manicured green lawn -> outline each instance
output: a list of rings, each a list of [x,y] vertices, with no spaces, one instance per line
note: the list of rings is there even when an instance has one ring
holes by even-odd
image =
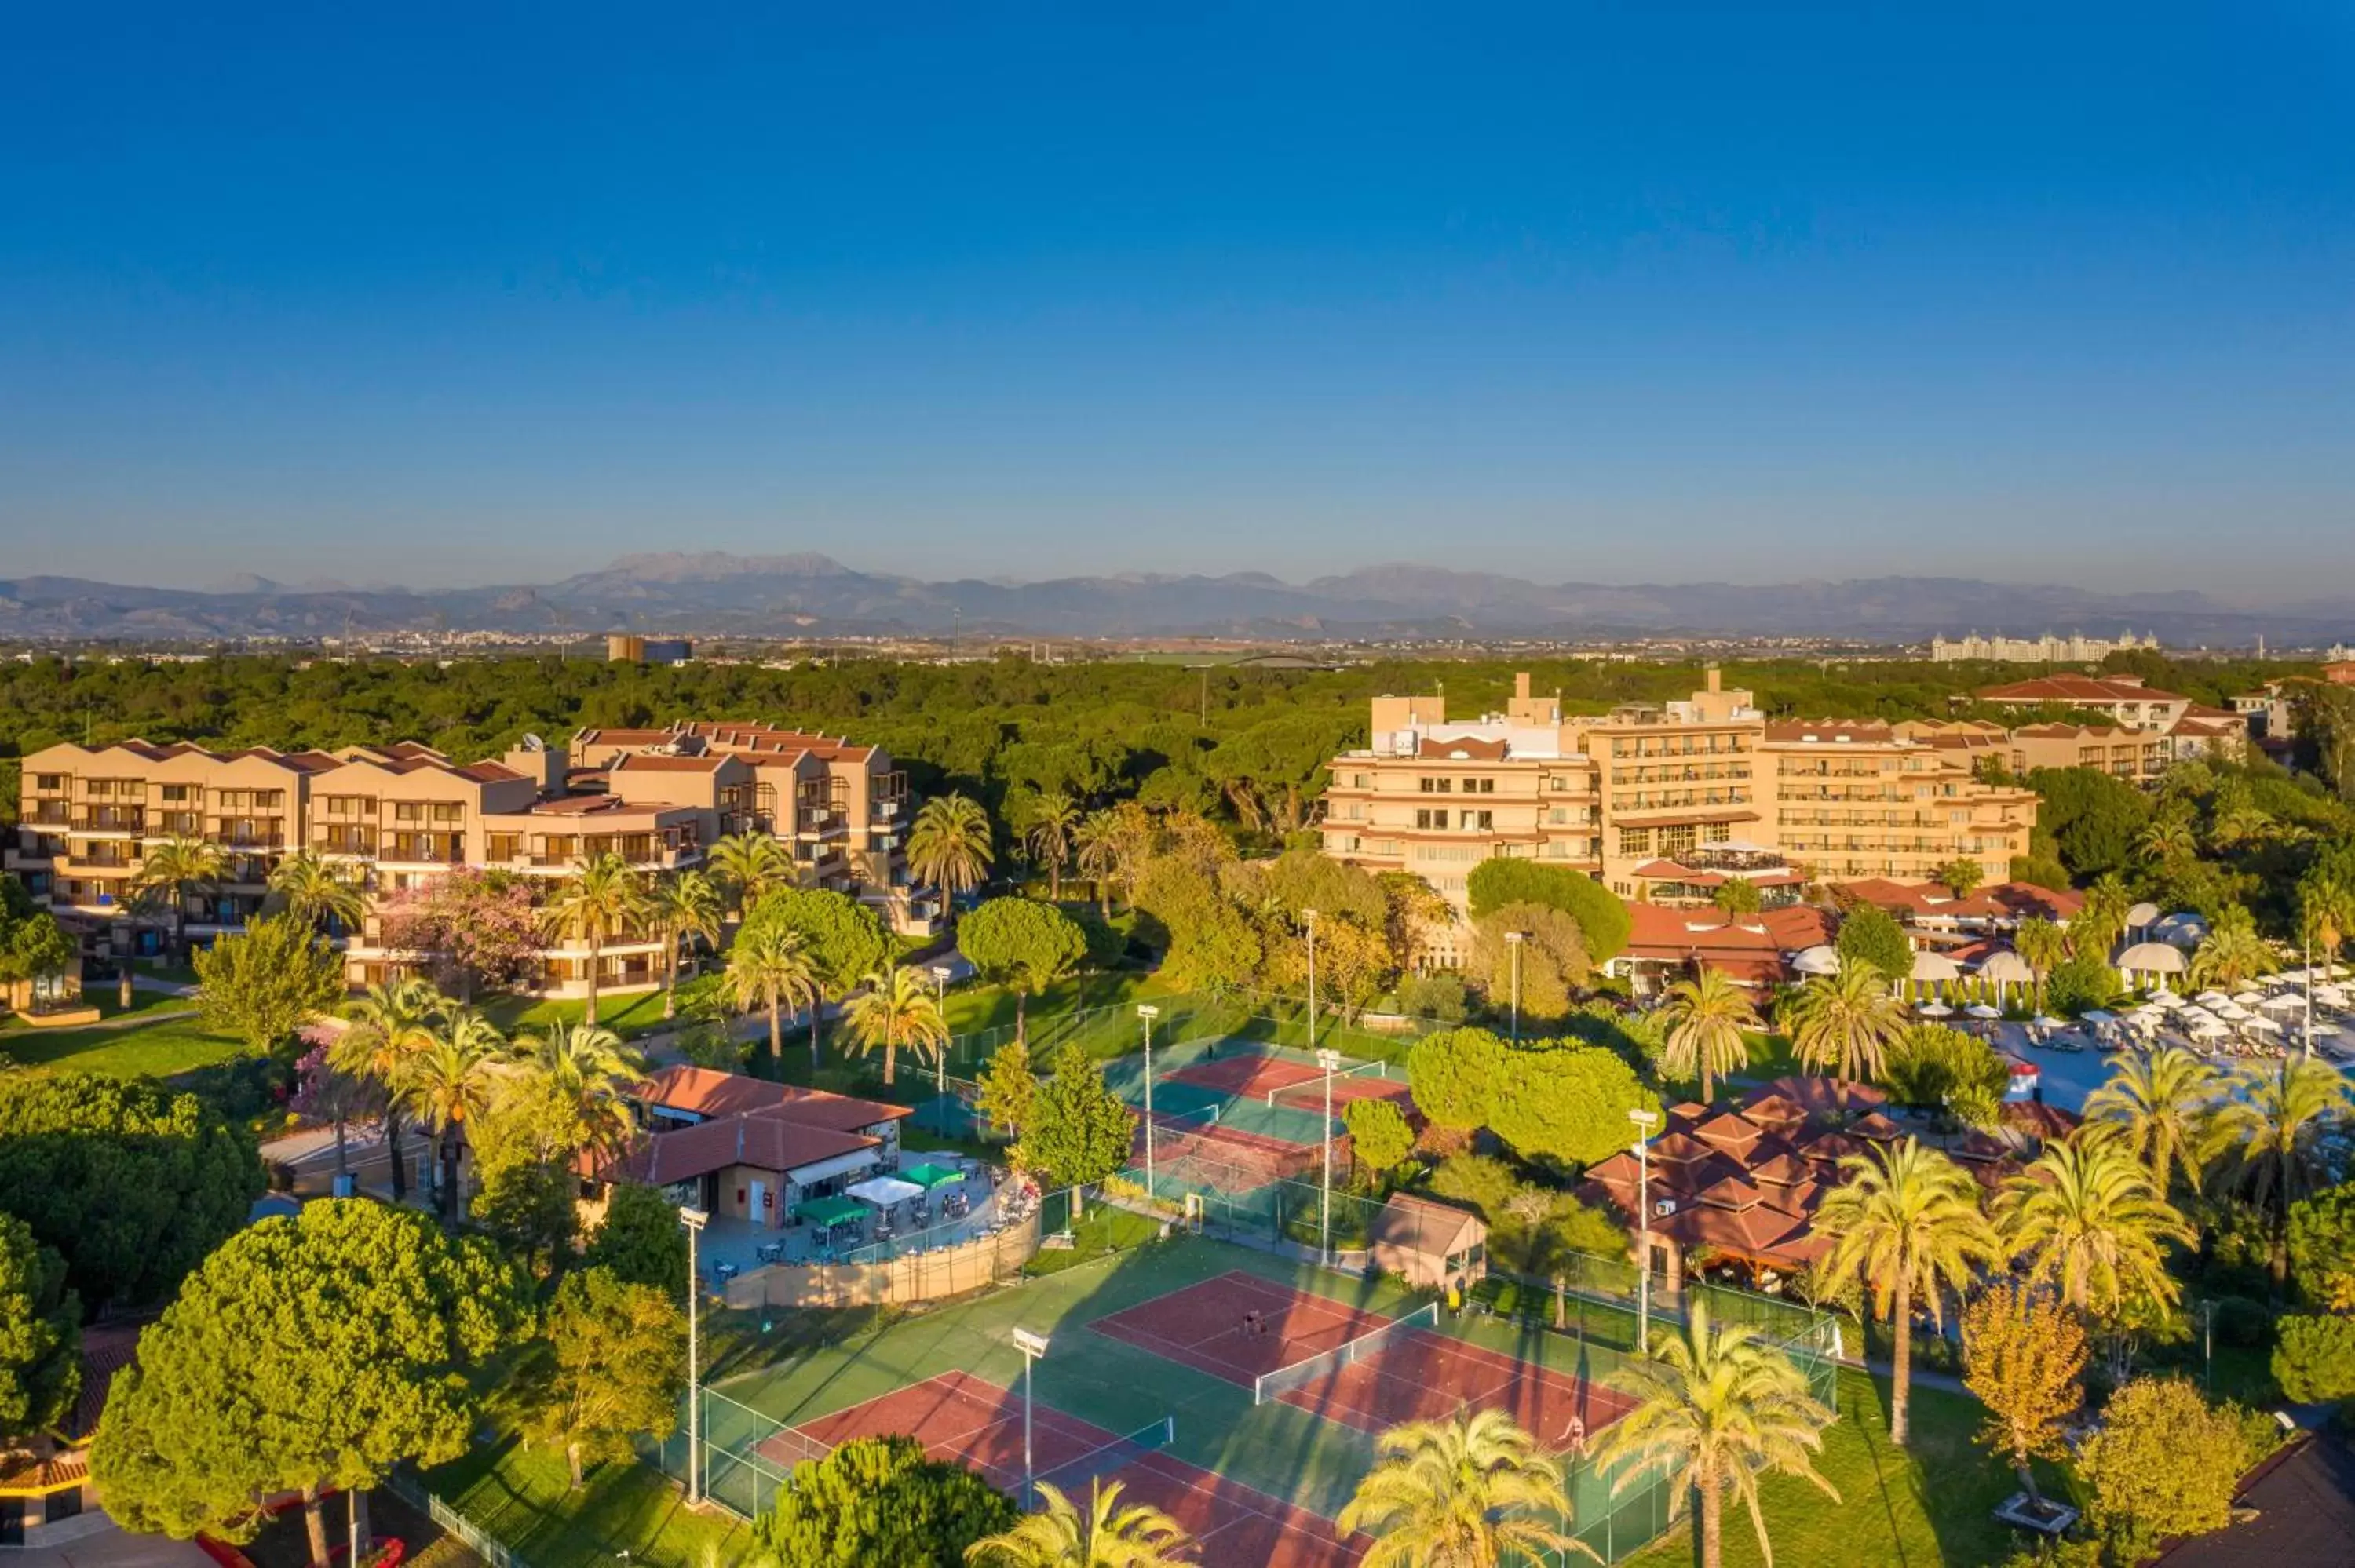
[[[508,1438],[426,1475],[426,1485],[481,1530],[503,1542],[534,1568],[608,1568],[620,1560],[661,1568],[702,1568],[706,1562],[735,1563],[749,1542],[749,1533],[723,1512],[698,1513],[686,1507],[681,1491],[648,1465],[603,1466],[590,1473],[581,1492],[571,1492],[562,1459],[528,1448]]]
[[[224,1063],[250,1054],[242,1040],[206,1032],[194,1018],[166,1020],[122,1029],[88,1029],[66,1031],[22,1030],[0,1037],[0,1057],[34,1068],[95,1073],[118,1077],[147,1076],[165,1077]]]
[[[1991,1519],[1989,1510],[2018,1489],[2015,1477],[1971,1441],[1980,1415],[1976,1403],[1960,1394],[1918,1387],[1913,1392],[1909,1446],[1901,1452],[1888,1440],[1883,1384],[1845,1370],[1839,1377],[1839,1421],[1827,1432],[1817,1468],[1839,1490],[1837,1504],[1803,1480],[1773,1477],[1761,1487],[1762,1503],[1776,1563],[1819,1568],[1963,1568],[1998,1563],[2012,1548],[2011,1531]],[[1730,1568],[1762,1563],[1748,1518],[1737,1506],[1726,1512],[1722,1527],[1724,1561]],[[1695,1538],[1689,1522],[1680,1524],[1633,1561],[1648,1568],[1694,1562]],[[2063,1495],[2058,1475],[2039,1472],[2048,1495]]]
[[[481,1011],[507,1033],[530,1033],[560,1022],[579,1022],[585,1015],[586,1002],[581,1000],[543,1001],[515,997],[497,997],[483,1002]],[[601,995],[598,1023],[626,1038],[665,1026],[663,992],[659,988],[649,991]],[[683,1013],[692,993],[690,984],[681,985],[680,1004]]]
[[[118,990],[112,984],[89,989],[82,1000],[98,1007],[102,1020],[111,1021],[120,1018],[141,1017],[155,1013],[190,1011],[195,1005],[192,998],[143,990],[134,990],[132,1006],[128,1010],[117,1006]],[[0,1036],[22,1033],[37,1033],[19,1015],[11,1013],[0,1018]]]

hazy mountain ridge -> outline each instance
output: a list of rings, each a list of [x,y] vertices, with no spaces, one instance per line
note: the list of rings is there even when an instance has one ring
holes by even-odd
[[[1876,641],[1915,641],[1934,634],[2151,631],[2174,643],[2355,640],[2355,597],[2317,598],[2264,611],[2226,604],[2192,590],[2111,594],[2073,587],[1907,577],[1774,584],[1551,584],[1402,563],[1380,564],[1295,585],[1260,572],[1086,576],[1032,581],[968,578],[938,581],[855,569],[815,552],[744,557],[714,551],[634,555],[555,583],[436,590],[286,585],[242,573],[214,590],[131,587],[44,575],[0,581],[0,637],[212,640],[431,630],[768,635],[996,632],[1081,637],[1196,634],[1298,639],[1655,633],[1839,636]]]

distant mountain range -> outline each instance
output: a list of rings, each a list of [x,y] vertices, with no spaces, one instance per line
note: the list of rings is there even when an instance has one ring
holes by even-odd
[[[1399,562],[1293,585],[1259,572],[1213,576],[1113,575],[1023,582],[971,578],[942,581],[854,570],[818,554],[749,557],[709,552],[636,555],[559,582],[428,591],[239,577],[201,590],[127,587],[48,576],[0,580],[0,639],[186,641],[435,630],[773,636],[997,633],[1072,637],[1215,636],[1310,641],[1509,636],[1569,639],[1641,634],[1835,637],[1870,642],[1904,642],[1970,631],[2013,634],[2153,632],[2173,645],[2318,644],[2355,640],[2355,595],[2250,610],[2191,591],[2128,594],[1945,577],[1896,577],[1764,585],[1543,583]]]

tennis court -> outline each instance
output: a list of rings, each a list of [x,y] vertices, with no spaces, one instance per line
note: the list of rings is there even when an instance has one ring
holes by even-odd
[[[1634,1406],[1626,1397],[1528,1361],[1441,1333],[1434,1325],[1367,1311],[1235,1270],[1098,1319],[1092,1329],[1183,1364],[1254,1389],[1256,1393],[1374,1434],[1404,1421],[1446,1417],[1461,1408],[1502,1407],[1543,1442],[1559,1446],[1593,1435]]]
[[[1165,1080],[1223,1091],[1229,1095],[1309,1111],[1320,1110],[1326,1075],[1316,1067],[1277,1055],[1253,1052],[1245,1048],[1225,1056],[1200,1060],[1170,1072]],[[1385,1098],[1398,1102],[1404,1110],[1411,1103],[1411,1092],[1403,1077],[1389,1076],[1385,1063],[1359,1063],[1333,1075],[1330,1089],[1333,1103],[1341,1105],[1366,1098]]]
[[[1164,1453],[1175,1428],[1169,1418],[1124,1438],[1036,1401],[1030,1409],[1030,1474],[1084,1503],[1092,1485],[1119,1483],[1125,1501],[1152,1503],[1175,1518],[1199,1542],[1203,1563],[1266,1563],[1278,1568],[1349,1568],[1369,1543],[1342,1534],[1327,1520]],[[914,1436],[931,1457],[972,1467],[1000,1490],[1020,1497],[1025,1488],[1024,1403],[1020,1393],[965,1372],[950,1372],[772,1435],[756,1452],[782,1466],[821,1457],[832,1448],[855,1438],[897,1435]]]

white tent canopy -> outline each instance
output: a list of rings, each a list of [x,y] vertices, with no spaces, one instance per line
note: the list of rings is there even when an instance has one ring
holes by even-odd
[[[1942,954],[1924,951],[1915,954],[1909,979],[1917,982],[1940,982],[1953,980],[1961,978],[1961,967],[1955,960]]]
[[[846,1189],[847,1195],[880,1208],[889,1208],[900,1202],[923,1196],[925,1190],[918,1184],[894,1177],[879,1175]]]
[[[2162,912],[2158,905],[2147,902],[2140,902],[2131,906],[2126,916],[2126,925],[2131,929],[2137,929],[2147,927],[2159,919]]]
[[[2165,975],[2182,974],[2188,967],[2184,955],[2179,948],[2158,942],[2144,942],[2127,948],[2117,958],[2116,968],[2123,972]]]
[[[2156,940],[2186,949],[2197,948],[2209,933],[2208,922],[2195,914],[2181,913],[2166,916],[2152,925],[2149,935]]]
[[[1791,960],[1790,967],[1796,972],[1810,975],[1834,975],[1839,972],[1840,961],[1837,949],[1829,945],[1817,945],[1801,950]]]
[[[1928,1017],[1945,1017],[1951,1016],[1954,1009],[1943,1003],[1933,1001],[1917,1004],[1913,1010],[1919,1016]]]
[[[2032,984],[2035,978],[2033,969],[2015,951],[2005,948],[1990,953],[1978,966],[1977,973],[1981,979],[2000,984]]]

